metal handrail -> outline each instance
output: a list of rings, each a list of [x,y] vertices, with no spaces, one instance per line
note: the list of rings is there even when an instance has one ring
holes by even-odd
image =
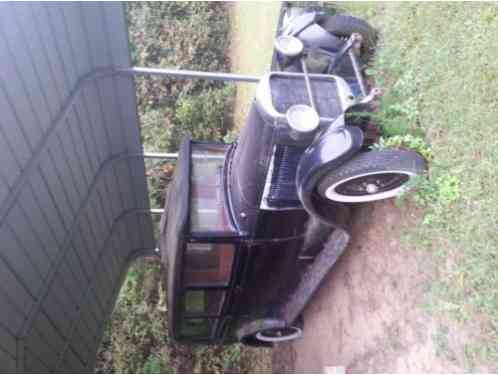
[[[178,159],[178,153],[161,153],[149,152],[145,152],[141,155],[145,158],[143,159],[159,159],[164,160],[171,159],[175,160]]]
[[[227,73],[217,73],[197,71],[157,68],[132,67],[130,68],[120,68],[116,69],[116,73],[121,73],[133,75],[153,75],[187,79],[191,78],[195,78],[211,80],[231,81],[238,82],[247,82],[256,83],[260,81],[260,77],[256,76]]]

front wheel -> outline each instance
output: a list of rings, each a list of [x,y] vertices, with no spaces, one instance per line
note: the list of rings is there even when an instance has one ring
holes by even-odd
[[[426,162],[418,153],[408,150],[375,150],[358,154],[341,166],[327,174],[318,184],[318,193],[323,197],[332,201],[347,203],[361,203],[385,199],[397,196],[405,190],[409,181],[426,170]]]

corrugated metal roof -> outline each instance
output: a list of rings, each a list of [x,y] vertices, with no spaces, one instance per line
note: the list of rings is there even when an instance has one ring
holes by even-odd
[[[129,76],[115,74],[115,67],[130,67],[126,22],[122,3],[0,3],[0,312],[0,372],[70,372],[93,371],[95,355],[105,321],[109,316],[129,262],[143,250],[155,247],[150,216],[142,211],[149,208],[143,159],[137,156],[142,152],[137,118],[134,80]]]

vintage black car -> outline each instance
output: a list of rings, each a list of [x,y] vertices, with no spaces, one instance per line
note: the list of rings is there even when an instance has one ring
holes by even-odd
[[[365,82],[362,69],[370,52],[365,50],[365,40],[371,48],[372,30],[365,22],[348,16],[327,16],[317,12],[306,12],[291,19],[277,37],[273,71],[262,78],[241,135],[233,144],[209,143],[185,139],[180,147],[174,179],[168,190],[165,212],[161,222],[161,245],[162,259],[167,269],[170,335],[178,341],[193,343],[230,343],[239,341],[251,345],[266,345],[299,337],[303,330],[302,311],[323,278],[347,246],[349,239],[347,228],[348,214],[352,205],[397,196],[412,177],[424,171],[426,164],[422,157],[411,150],[370,150],[364,117],[355,115],[369,110],[368,106],[379,92]]]

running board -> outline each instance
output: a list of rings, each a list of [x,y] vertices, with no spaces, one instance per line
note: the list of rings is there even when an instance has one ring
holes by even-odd
[[[305,270],[302,274],[300,281],[297,287],[289,294],[280,310],[280,317],[284,319],[289,326],[297,319],[320,286],[325,277],[346,249],[350,240],[350,235],[344,230],[340,229],[336,229],[329,237],[322,251],[315,257],[313,262]]]

